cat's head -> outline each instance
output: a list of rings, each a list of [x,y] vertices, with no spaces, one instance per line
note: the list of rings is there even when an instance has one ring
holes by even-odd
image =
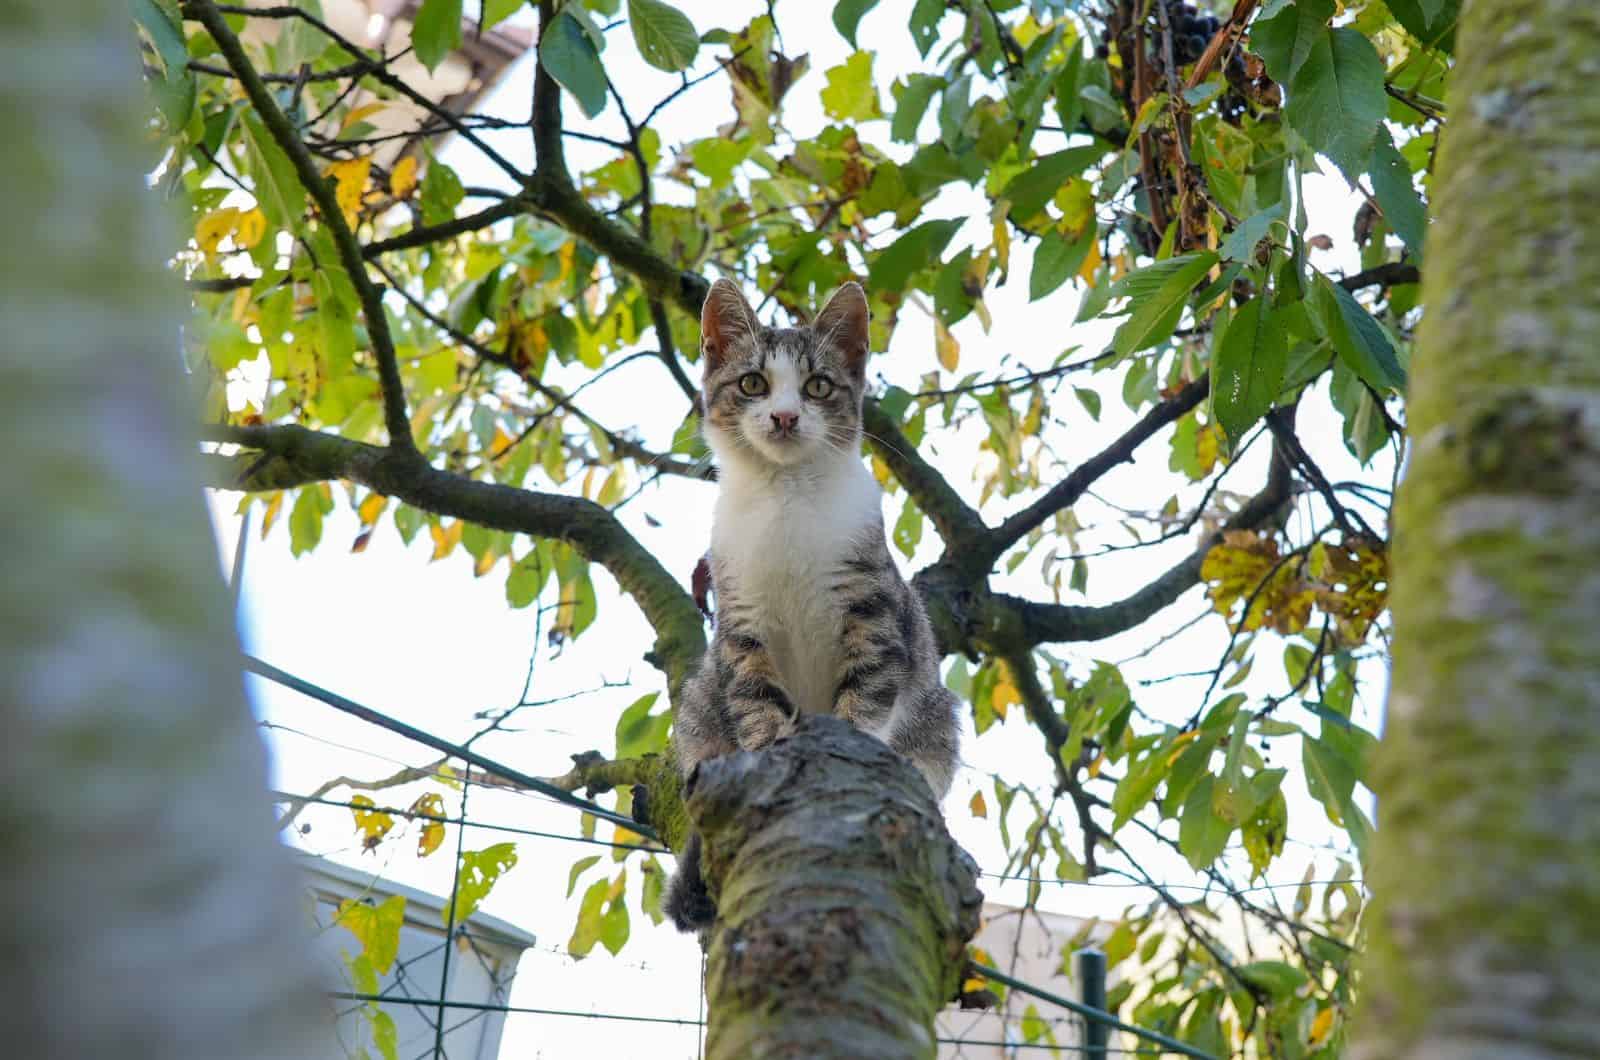
[[[713,284],[702,310],[703,422],[707,440],[724,464],[734,460],[776,467],[796,467],[830,454],[846,454],[855,460],[859,446],[869,315],[865,293],[859,284],[849,281],[836,292],[807,328],[764,328],[736,286],[724,278]]]

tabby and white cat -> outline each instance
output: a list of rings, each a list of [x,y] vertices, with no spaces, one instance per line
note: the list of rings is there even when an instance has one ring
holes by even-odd
[[[896,571],[886,544],[879,486],[860,460],[865,364],[869,352],[867,300],[860,285],[848,282],[830,299],[809,328],[763,328],[735,285],[720,279],[711,289],[702,310],[703,431],[720,469],[710,560],[717,605],[714,639],[676,708],[675,748],[685,776],[701,761],[740,749],[757,751],[789,732],[800,713],[831,713],[843,717],[909,758],[941,799],[949,789],[957,759],[956,697],[941,683],[937,648],[921,600]],[[713,921],[716,912],[700,874],[700,839],[689,838],[664,904],[680,930],[697,930]]]

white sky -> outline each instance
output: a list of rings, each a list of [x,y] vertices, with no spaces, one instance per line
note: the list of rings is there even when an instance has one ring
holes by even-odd
[[[653,638],[641,615],[597,566],[600,616],[594,628],[556,659],[541,645],[535,610],[511,610],[504,601],[504,567],[476,580],[463,550],[433,565],[426,533],[405,548],[387,514],[364,555],[348,554],[359,525],[342,501],[314,554],[291,558],[284,518],[263,543],[253,532],[245,569],[241,621],[246,647],[266,661],[450,740],[464,739],[482,725],[472,715],[517,702],[536,651],[532,699],[547,699],[617,681],[630,685],[523,711],[512,731],[484,738],[475,749],[536,776],[563,773],[572,753],[592,748],[611,753],[616,715],[642,693],[663,689],[662,677],[640,658]],[[578,858],[610,851],[577,842],[512,836],[473,827],[466,836],[467,850],[516,839],[521,861],[486,900],[483,908],[538,935],[539,946],[524,957],[512,1004],[693,1019],[698,1015],[699,953],[694,943],[637,912],[638,868],[629,861],[632,938],[618,959],[598,948],[581,963],[563,954],[578,908],[565,894],[569,866]],[[252,679],[280,789],[304,793],[336,774],[374,780],[433,753],[287,691]],[[986,295],[996,323],[986,336],[974,315],[958,325],[963,371],[1044,364],[1069,346],[1099,350],[1113,329],[1102,323],[1071,327],[1077,296],[1069,287],[1031,307],[1026,300],[1029,251],[1013,245],[1011,283]],[[967,724],[962,770],[945,805],[953,832],[987,871],[1003,867],[990,774],[1046,784],[1049,772],[1039,736],[1018,713],[977,740]],[[506,1025],[503,1056],[696,1055],[693,1028],[513,1014]],[[627,527],[684,582],[708,539],[712,485],[667,478],[620,513]],[[436,893],[449,893],[455,828],[438,854],[419,861],[411,832],[364,856],[344,809],[311,808],[300,819],[313,830],[296,841],[306,849]],[[1141,708],[1176,723],[1194,711],[1205,678],[1140,687],[1139,681],[1214,667],[1228,635],[1214,616],[1125,671]],[[685,410],[659,365],[645,360],[593,389],[585,407],[613,428],[634,427],[661,449]],[[1070,379],[1053,400],[1056,450],[1073,463],[1097,451],[1133,421],[1121,401],[1119,373]],[[785,124],[805,137],[825,123],[817,98],[824,72],[850,54],[818,3],[806,14],[793,2],[778,6],[786,53],[810,53],[811,70],[786,97]],[[1095,495],[1140,511],[1160,508],[1180,479],[1167,469],[1169,429],[1095,486]],[[1123,597],[1191,550],[1193,539],[1093,560],[1087,597],[1065,602],[1104,603]],[[468,807],[472,820],[576,836],[579,815],[539,797],[474,789]],[[1301,406],[1301,437],[1333,481],[1365,477],[1389,485],[1388,455],[1363,474],[1339,442],[1339,421],[1322,395]],[[1097,659],[1123,660],[1207,608],[1198,588],[1130,637],[1054,649],[1082,677]],[[1331,235],[1336,248],[1315,258],[1324,270],[1356,267],[1348,228],[1354,204],[1336,177],[1306,181],[1314,230]],[[935,365],[931,322],[911,309],[871,370],[910,388]],[[725,79],[717,77],[665,111],[657,124],[665,147],[700,136],[732,115]],[[625,27],[611,32],[605,62],[637,115],[678,83],[640,62]],[[868,13],[857,39],[875,48],[878,83],[919,63],[895,3]],[[1110,917],[1151,894],[1111,884],[1046,886],[1040,905],[1053,912]],[[1295,834],[1314,844],[1333,835],[1299,775],[1299,748],[1292,738],[1276,745],[1273,764],[1292,768],[1286,787]],[[969,427],[925,452],[970,501],[978,497],[969,462],[978,436]],[[988,244],[987,206],[976,193],[950,192],[928,214],[975,217],[949,249]],[[490,113],[526,119],[532,74],[531,54],[515,65],[485,105]],[[682,4],[702,32],[716,25],[738,29],[763,3]],[[1286,688],[1275,637],[1263,636],[1248,690],[1265,695]],[[456,143],[444,155],[469,186],[507,183],[467,145]],[[1128,541],[1109,508],[1086,500],[1077,509],[1093,543]],[[1243,495],[1260,488],[1267,447],[1263,442],[1230,474],[1226,485]],[[1292,842],[1267,882],[1297,884],[1316,849]],[[1045,599],[1036,556],[995,586]],[[1175,885],[1195,882],[1182,860],[1144,847],[1148,868]],[[1356,721],[1376,730],[1382,667],[1371,667]],[[453,816],[460,797],[435,785],[413,785],[374,795],[379,803],[404,806],[424,790],[441,790]],[[1106,395],[1101,424],[1091,421],[1070,394],[1069,385],[1094,386]],[[532,165],[526,133],[491,134],[496,147],[519,165]],[[223,495],[216,506],[224,556],[233,552],[235,497]],[[983,888],[991,901],[1021,903],[1025,885],[987,878]],[[614,105],[588,126],[569,104],[570,127],[620,135]],[[609,150],[568,140],[574,170],[611,158]],[[883,121],[864,124],[861,135],[902,158]],[[978,789],[988,792],[991,820],[974,820],[966,804]],[[911,571],[937,558],[937,537],[929,526]],[[989,504],[990,521],[1026,502],[1021,498]],[[1282,715],[1316,730],[1316,721],[1292,703]],[[1013,809],[1014,832],[1031,820],[1020,805]],[[695,69],[703,70],[721,49],[707,47]],[[901,506],[897,496],[885,504],[891,525]],[[1323,852],[1318,876],[1331,874],[1332,858]],[[426,1053],[418,1042],[400,1060]]]

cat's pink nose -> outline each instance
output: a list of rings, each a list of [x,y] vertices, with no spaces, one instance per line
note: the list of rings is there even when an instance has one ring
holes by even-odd
[[[798,423],[799,416],[797,412],[775,412],[770,413],[775,430],[783,434],[793,433]]]

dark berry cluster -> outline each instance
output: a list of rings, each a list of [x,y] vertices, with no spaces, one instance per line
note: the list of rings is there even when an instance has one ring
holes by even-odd
[[[1187,0],[1164,0],[1173,37],[1174,61],[1179,66],[1187,65],[1199,59],[1210,41],[1221,27],[1221,23],[1215,15],[1198,11],[1195,5]]]

